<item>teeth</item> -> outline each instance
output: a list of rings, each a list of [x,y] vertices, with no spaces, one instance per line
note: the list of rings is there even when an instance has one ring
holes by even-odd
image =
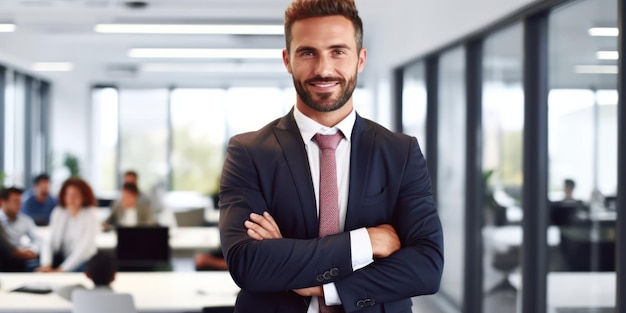
[[[335,85],[337,83],[327,83],[323,84],[317,83],[319,84],[315,84],[316,86],[325,88],[326,87],[330,87]]]

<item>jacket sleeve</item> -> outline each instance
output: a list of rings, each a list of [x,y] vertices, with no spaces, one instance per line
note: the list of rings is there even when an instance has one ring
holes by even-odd
[[[338,234],[319,239],[276,239],[257,241],[247,235],[244,223],[252,212],[260,214],[265,211],[269,211],[259,185],[258,168],[245,145],[234,136],[229,145],[220,183],[220,219],[219,224],[222,246],[231,276],[241,288],[250,292],[275,292],[320,285],[334,281],[352,273],[350,250],[350,237],[348,232]]]
[[[335,282],[339,294],[346,312],[352,312],[377,303],[385,303],[408,298],[419,295],[432,294],[438,291],[443,268],[443,238],[441,226],[431,192],[430,180],[425,161],[419,149],[416,139],[412,138],[408,159],[401,179],[401,183],[392,223],[400,238],[402,246],[400,250],[386,258],[376,260],[365,268],[356,271],[347,277]]]

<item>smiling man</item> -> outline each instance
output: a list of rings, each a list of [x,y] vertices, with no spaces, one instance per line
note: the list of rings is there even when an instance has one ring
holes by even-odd
[[[231,139],[222,174],[220,190],[220,225],[221,241],[231,275],[242,289],[238,297],[235,312],[351,312],[364,309],[368,312],[411,312],[411,297],[438,291],[443,265],[443,241],[441,227],[432,196],[430,178],[416,138],[394,133],[371,121],[362,118],[355,112],[352,96],[359,74],[365,66],[367,51],[362,46],[362,23],[353,0],[294,0],[285,13],[286,48],[282,54],[287,71],[292,75],[297,96],[293,111],[255,132],[238,135]]]

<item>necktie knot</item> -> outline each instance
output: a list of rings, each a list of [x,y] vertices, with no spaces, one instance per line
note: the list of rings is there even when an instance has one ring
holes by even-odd
[[[315,140],[320,148],[320,149],[325,150],[329,149],[332,150],[336,150],[337,147],[339,143],[343,137],[343,135],[340,131],[333,135],[323,135],[318,133],[314,135],[313,139]]]

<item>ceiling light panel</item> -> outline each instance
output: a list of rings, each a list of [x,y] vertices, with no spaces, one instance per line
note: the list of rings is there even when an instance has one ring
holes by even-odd
[[[133,58],[207,58],[230,59],[278,59],[282,58],[282,49],[211,49],[159,48],[135,48],[129,50],[128,55]]]
[[[138,34],[219,34],[242,35],[283,35],[284,31],[283,25],[204,25],[182,24],[99,24],[94,27],[95,31],[101,33],[115,33]]]
[[[589,29],[588,32],[590,36],[601,37],[616,37],[620,34],[618,28],[610,27],[595,27]]]

